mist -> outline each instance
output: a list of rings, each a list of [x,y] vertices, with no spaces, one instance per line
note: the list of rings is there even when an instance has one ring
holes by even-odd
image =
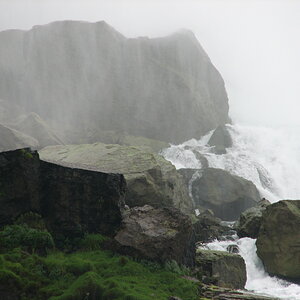
[[[23,29],[29,29],[36,24],[44,24],[57,20],[64,20],[68,19],[77,20],[95,21],[104,20],[123,34],[128,37],[146,36],[155,37],[167,35],[181,28],[186,28],[192,30],[216,67],[221,73],[224,79],[230,102],[230,115],[234,122],[252,125],[275,126],[300,126],[300,120],[298,116],[300,92],[300,44],[299,40],[300,32],[300,3],[296,1],[153,1],[95,1],[91,0],[85,1],[76,0],[72,1],[0,0],[0,31],[14,28]]]

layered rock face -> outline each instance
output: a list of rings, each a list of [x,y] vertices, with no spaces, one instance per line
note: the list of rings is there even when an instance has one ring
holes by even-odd
[[[295,281],[300,282],[300,204],[300,200],[283,200],[268,206],[263,213],[262,222],[256,243],[258,256],[260,257],[268,273]]]
[[[142,147],[131,147],[116,145],[107,145],[100,143],[95,144],[56,146],[50,146],[43,149],[39,152],[42,159],[59,164],[103,172],[124,174],[127,184],[127,190],[125,202],[131,207],[136,206],[142,206],[146,204],[156,207],[175,207],[188,214],[193,212],[193,204],[190,198],[186,187],[180,174],[178,174],[174,166],[159,155],[147,151]]]
[[[0,153],[0,203],[1,207],[0,218],[0,226],[11,223],[19,216],[27,212],[32,211],[40,214],[46,222],[47,227],[53,234],[56,240],[70,239],[80,237],[87,232],[96,232],[108,235],[114,235],[121,223],[121,210],[124,205],[124,197],[126,185],[123,176],[118,174],[110,174],[64,167],[49,163],[40,161],[37,152],[25,149]]]
[[[142,136],[170,142],[177,143],[193,138],[198,138],[208,131],[228,122],[228,101],[223,80],[192,33],[184,30],[164,38],[149,39],[145,38],[127,39],[104,22],[92,23],[65,21],[35,27],[28,31],[12,30],[0,32],[0,97],[9,103],[23,107],[28,112],[36,112],[51,125],[66,130],[77,130],[78,135],[85,136],[87,129],[120,130],[136,136]]]
[[[237,220],[242,212],[251,207],[255,206],[260,200],[259,192],[253,183],[241,177],[233,175],[228,172],[221,169],[209,168],[199,170],[195,169],[181,169],[180,173],[184,175],[189,187],[189,189],[194,201],[195,207],[210,209],[214,212],[215,215],[223,220]]]
[[[192,267],[195,262],[195,238],[192,224],[190,218],[182,214],[179,210],[172,208],[162,208],[156,209],[148,205],[141,207],[136,207],[125,213],[122,227],[115,237],[115,240],[122,246],[121,251],[134,256],[136,255],[160,262],[171,261],[173,260],[180,264],[183,264]]]

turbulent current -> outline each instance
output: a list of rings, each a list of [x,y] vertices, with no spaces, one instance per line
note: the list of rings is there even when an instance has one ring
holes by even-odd
[[[192,139],[180,145],[173,145],[163,151],[164,157],[173,163],[177,169],[184,168],[188,168],[201,169],[203,165],[203,156],[207,159],[209,167],[224,169],[235,175],[237,175],[252,181],[258,189],[262,197],[264,197],[273,202],[285,199],[300,199],[300,128],[297,130],[288,128],[280,129],[260,127],[253,127],[237,125],[226,125],[231,136],[233,143],[232,147],[227,149],[227,153],[220,155],[214,154],[213,147],[209,147],[207,143],[212,135],[213,131],[206,135],[200,140]],[[265,272],[262,264],[256,253],[255,240],[249,238],[235,239],[247,266],[247,279],[246,288],[252,291],[269,295],[288,300],[300,300],[300,286],[270,276]],[[216,241],[207,245],[210,249],[221,250],[226,250],[228,243],[232,244],[232,241]]]

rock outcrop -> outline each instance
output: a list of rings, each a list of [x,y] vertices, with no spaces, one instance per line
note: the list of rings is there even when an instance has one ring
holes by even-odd
[[[229,227],[222,225],[221,220],[209,214],[202,213],[204,214],[200,214],[197,218],[197,221],[193,224],[194,226],[196,241],[199,242],[205,243],[210,242],[216,239],[220,239],[221,237],[225,235],[230,234],[231,230]]]
[[[148,205],[144,205],[146,206],[133,208],[124,214],[123,225],[121,229],[114,238],[121,245],[120,250],[132,256],[136,255],[141,257],[160,262],[175,261],[179,264],[193,267],[195,262],[195,240],[193,228],[190,218],[174,208],[164,208],[156,209]]]
[[[240,255],[236,254],[232,254],[225,251],[217,251],[209,250],[197,249],[196,254],[196,266],[199,270],[199,273],[202,274],[202,282],[207,283],[229,288],[243,289],[245,285],[246,281],[246,268],[245,263],[243,259]]]
[[[112,235],[119,229],[121,222],[121,211],[124,204],[124,197],[126,185],[123,175],[98,172],[64,167],[39,160],[38,152],[27,149],[17,150],[0,153],[0,226],[12,223],[19,216],[31,211],[38,213],[43,217],[48,228],[58,243],[63,240],[82,237],[84,233],[91,232]]]
[[[208,131],[228,122],[228,99],[222,78],[192,32],[183,30],[164,38],[126,38],[104,22],[91,23],[74,21],[62,21],[40,26],[35,26],[29,31],[11,30],[0,32],[0,97],[7,102],[25,108],[27,113],[35,112],[48,122],[51,127],[57,126],[61,130],[74,130],[78,132],[78,138],[85,136],[88,129],[94,129],[122,131],[135,136],[141,136],[174,143],[179,143],[192,138],[199,138]]]
[[[215,216],[227,221],[237,220],[242,212],[251,207],[255,206],[260,200],[260,196],[258,190],[252,182],[238,176],[230,174],[230,173],[221,169],[206,168],[202,170],[194,170],[194,175],[192,171],[181,171],[181,174],[189,177],[184,180],[190,185],[188,187],[196,207],[211,209],[214,212]]]
[[[36,149],[40,146],[37,140],[19,131],[6,126],[0,124],[0,152],[3,151],[13,150],[18,149],[25,147],[33,147],[31,148]]]
[[[263,212],[266,208],[267,206],[271,204],[268,200],[261,200],[256,206],[248,209],[242,213],[235,225],[235,228],[239,237],[241,238],[244,237],[257,238],[261,224],[262,216]]]
[[[34,138],[38,141],[39,145],[39,148],[43,148],[46,146],[63,144],[63,142],[53,131],[40,116],[39,116],[35,113],[31,113],[19,120],[17,124],[13,125],[13,127],[21,132],[26,134]]]
[[[213,149],[216,154],[225,154],[226,152],[226,148],[228,148],[232,147],[233,144],[231,136],[226,126],[224,125],[219,125],[215,130],[208,142],[208,145],[214,147],[214,149]]]
[[[293,281],[300,282],[300,212],[300,200],[283,200],[268,206],[263,213],[262,222],[256,244],[257,248],[257,253],[263,262],[265,268],[269,274],[285,278]]]
[[[142,147],[132,147],[116,145],[107,145],[99,143],[93,144],[58,146],[46,147],[39,152],[42,159],[48,161],[67,166],[70,166],[103,172],[124,174],[127,184],[127,190],[125,202],[129,207],[140,206],[147,204],[156,207],[175,207],[188,214],[193,212],[193,204],[190,198],[186,187],[180,174],[178,174],[174,166],[159,155],[147,151]]]

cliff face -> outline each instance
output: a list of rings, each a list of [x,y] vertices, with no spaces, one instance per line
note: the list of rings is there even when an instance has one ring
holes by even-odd
[[[228,114],[228,100],[222,78],[192,33],[188,31],[181,31],[167,37],[151,39],[145,38],[127,39],[104,22],[92,23],[69,21],[63,21],[35,27],[29,31],[10,30],[0,33],[0,98],[15,105],[23,107],[28,112],[36,112],[50,124],[65,130],[77,130],[79,136],[85,134],[87,130],[94,129],[124,131],[130,134],[177,143],[194,137],[198,138],[209,130],[229,121]]]

